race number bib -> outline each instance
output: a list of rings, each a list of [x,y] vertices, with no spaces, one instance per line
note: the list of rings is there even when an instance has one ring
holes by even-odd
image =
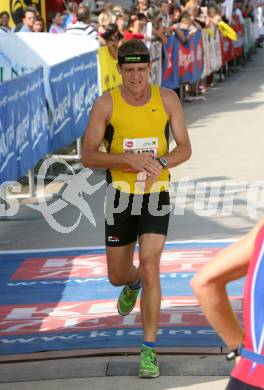
[[[136,153],[138,154],[145,153],[154,157],[158,157],[158,139],[159,138],[156,137],[152,138],[142,138],[124,139],[123,143],[123,147],[124,153]],[[136,181],[135,183],[136,187],[142,191],[144,191],[146,178],[146,173],[144,172],[138,172]],[[123,169],[124,172],[132,172],[136,173],[136,171],[131,168],[128,167]]]
[[[135,153],[139,154],[141,153],[145,153],[154,157],[157,157],[158,153],[158,138],[156,137],[154,138],[142,138],[124,139],[123,143],[123,147],[124,153]],[[124,171],[129,172],[135,172],[133,169],[129,168],[125,168]]]
[[[157,155],[158,147],[158,138],[156,137],[154,138],[142,138],[124,139],[123,144],[123,149],[125,153],[146,153],[151,155],[154,157],[158,156]]]

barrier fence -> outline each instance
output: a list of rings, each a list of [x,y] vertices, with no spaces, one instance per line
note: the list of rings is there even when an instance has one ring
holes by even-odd
[[[83,135],[89,116],[90,109],[98,95],[120,83],[120,77],[116,70],[115,63],[111,57],[107,48],[103,47],[97,50],[77,56],[49,68],[49,85],[53,102],[52,111],[48,106],[44,86],[43,69],[39,68],[13,80],[7,81],[0,84],[0,185],[4,186],[6,182],[18,180],[37,164],[39,160],[61,148],[67,146]],[[150,50],[152,62],[151,74],[152,82],[173,89],[179,88],[185,82],[192,84],[218,70],[227,62],[241,55],[243,51],[247,54],[254,45],[254,34],[252,21],[247,18],[245,26],[239,25],[239,20],[235,18],[233,26],[238,35],[238,40],[233,42],[220,34],[217,28],[209,32],[205,30],[196,32],[186,44],[182,44],[176,36],[170,36],[166,45],[162,47],[158,41],[152,42]]]
[[[175,89],[179,88],[181,84],[185,82],[194,83],[200,79],[203,66],[203,55],[202,32],[197,30],[197,33],[191,37],[191,39],[184,45],[174,36],[169,37],[167,45],[164,46],[165,59],[163,65],[163,70],[162,85],[165,87]]]
[[[1,98],[0,103],[0,167],[1,183],[10,180],[15,180],[20,177],[24,176],[27,171],[36,165],[38,161],[50,152],[49,143],[49,136],[47,119],[45,105],[46,107],[43,80],[43,70],[40,68],[20,78],[4,83],[0,87],[0,94]]]
[[[89,112],[98,94],[97,65],[96,52],[91,52],[52,67],[50,71],[50,83],[54,108],[52,112],[47,107],[44,90],[43,72],[42,67],[28,74],[0,85],[0,184],[17,179],[23,176],[43,158],[48,154],[55,152],[59,148],[65,147],[82,135],[86,127]]]

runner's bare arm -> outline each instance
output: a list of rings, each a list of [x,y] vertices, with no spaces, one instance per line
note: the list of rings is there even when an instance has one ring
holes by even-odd
[[[104,168],[121,169],[126,166],[129,166],[137,171],[146,172],[152,175],[159,174],[161,169],[160,164],[152,159],[152,157],[143,154],[139,155],[133,154],[126,154],[122,153],[120,154],[106,153],[99,150],[100,146],[103,141],[107,125],[111,118],[112,112],[112,100],[110,94],[106,94],[98,98],[91,111],[88,125],[85,133],[82,152],[82,163],[84,167],[97,168]]]
[[[249,263],[253,253],[255,238],[260,228],[264,223],[263,219],[246,235],[238,242],[220,252],[216,257],[203,267],[191,281],[191,285],[208,321],[224,341],[231,350],[235,348],[243,341],[243,331],[233,311],[226,290],[226,284],[232,281],[240,278],[246,275]]]
[[[82,163],[85,167],[98,168],[116,168],[124,166],[124,156],[120,154],[121,155],[108,154],[98,150],[103,141],[106,129],[107,124],[111,116],[112,108],[112,100],[109,94],[105,94],[97,99],[91,111],[89,121],[84,137],[82,153]]]
[[[168,168],[174,167],[189,159],[191,156],[191,146],[187,129],[185,123],[183,114],[181,104],[176,93],[173,91],[165,88],[161,88],[161,95],[164,106],[169,118],[173,135],[175,141],[177,146],[168,154],[164,156],[168,162]]]

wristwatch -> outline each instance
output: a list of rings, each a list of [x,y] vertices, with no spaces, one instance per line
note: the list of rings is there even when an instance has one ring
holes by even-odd
[[[231,351],[226,355],[226,360],[230,361],[234,359],[236,359],[236,357],[240,356],[241,348],[243,348],[243,344],[240,344],[238,347]]]
[[[168,164],[168,162],[166,158],[162,157],[158,158],[157,159],[157,160],[160,164],[162,167],[162,168],[166,168]]]

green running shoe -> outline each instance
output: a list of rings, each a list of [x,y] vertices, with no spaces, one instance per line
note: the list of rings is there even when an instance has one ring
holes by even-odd
[[[136,290],[132,290],[127,286],[125,286],[122,290],[119,296],[117,304],[117,309],[119,314],[123,316],[125,316],[129,314],[133,309],[136,303],[137,297],[139,293],[141,288],[135,289]]]
[[[139,373],[139,377],[144,378],[154,378],[159,377],[160,373],[159,366],[155,349],[150,348],[146,346],[142,345],[141,349],[140,364]]]

